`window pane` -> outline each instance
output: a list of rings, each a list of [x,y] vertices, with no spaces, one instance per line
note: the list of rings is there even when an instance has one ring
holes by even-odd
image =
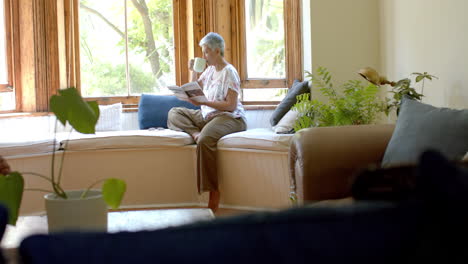
[[[247,72],[248,78],[285,78],[285,52],[284,31],[283,0],[245,0],[246,13],[245,17],[246,31],[247,61]]]
[[[119,1],[113,0],[102,0],[96,1],[80,0],[80,47],[81,69],[81,87],[83,95],[92,97],[97,96],[106,96],[127,95],[126,67],[125,58],[125,31],[124,0]]]
[[[13,92],[0,92],[0,111],[15,110],[15,93]]]
[[[142,0],[138,1],[120,0],[103,0],[97,1],[81,0],[80,11],[80,31],[82,90],[84,96],[125,96],[130,94],[153,93],[159,93],[162,87],[175,83],[172,0]],[[125,2],[127,6],[127,23],[129,72],[130,82],[127,81],[125,22]]]
[[[175,83],[174,45],[173,36],[173,13],[172,0],[147,0],[146,3],[148,12],[146,13],[134,5],[136,1],[128,1],[128,23],[129,45],[129,57],[130,69],[131,91],[132,94],[151,93],[160,93],[162,89],[167,86]],[[139,1],[139,3],[145,3],[145,1]]]
[[[0,0],[0,84],[7,84],[8,82],[8,73],[7,62],[6,43],[6,33],[4,11],[4,1]]]
[[[16,110],[15,94],[14,90],[7,87],[9,81],[8,78],[8,70],[9,72],[7,61],[6,36],[6,25],[5,16],[4,1],[0,0],[0,85],[1,83],[0,92],[0,111]]]
[[[244,89],[242,90],[243,96],[243,101],[247,102],[250,101],[280,101],[284,98],[287,93],[288,89],[286,88],[264,88],[260,89]]]

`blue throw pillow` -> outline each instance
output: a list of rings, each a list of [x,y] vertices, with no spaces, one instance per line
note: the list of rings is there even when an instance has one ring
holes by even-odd
[[[139,125],[140,129],[147,129],[153,127],[160,127],[167,128],[167,123],[168,113],[171,108],[176,107],[184,107],[192,109],[200,109],[200,107],[195,106],[188,102],[182,101],[178,99],[174,96],[152,95],[148,94],[142,94],[140,99],[138,113],[138,117]]]
[[[400,110],[394,131],[385,151],[382,163],[383,167],[397,166],[405,164],[413,164],[417,162],[417,158],[427,149],[432,149],[440,151],[444,156],[451,160],[459,160],[468,152],[468,139],[467,135],[468,127],[468,109],[461,110],[436,107],[413,100],[406,96],[402,98]]]

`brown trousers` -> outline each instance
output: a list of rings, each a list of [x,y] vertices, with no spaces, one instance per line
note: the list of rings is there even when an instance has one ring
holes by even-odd
[[[220,138],[228,134],[246,130],[246,122],[241,118],[234,118],[228,115],[218,115],[208,121],[204,120],[200,110],[195,110],[182,107],[173,107],[168,114],[168,127],[173,130],[186,132],[190,134],[200,132],[197,142],[197,167],[198,191],[199,193],[218,190],[217,163],[217,143]]]

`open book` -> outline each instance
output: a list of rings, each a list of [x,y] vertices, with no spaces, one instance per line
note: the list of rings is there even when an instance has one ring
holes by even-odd
[[[198,82],[194,81],[195,82],[190,82],[183,85],[179,87],[180,86],[168,86],[167,88],[173,92],[176,97],[182,100],[188,99],[189,98],[195,101],[200,102],[206,102],[208,101],[204,94],[202,89],[199,85]]]

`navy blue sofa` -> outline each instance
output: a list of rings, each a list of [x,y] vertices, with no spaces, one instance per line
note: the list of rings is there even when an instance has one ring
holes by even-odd
[[[447,161],[436,152],[425,155],[416,170],[415,182],[393,201],[384,201],[377,199],[370,201],[361,200],[351,204],[332,206],[319,205],[296,208],[274,213],[259,213],[228,218],[154,231],[126,232],[113,234],[101,233],[68,233],[45,235],[35,235],[27,238],[21,243],[19,251],[25,263],[180,263],[340,263],[468,263],[468,254],[462,241],[468,236],[468,173],[466,169]],[[360,180],[358,192],[366,193],[365,183]],[[365,197],[357,192],[356,197]],[[377,173],[375,177],[382,176]]]

